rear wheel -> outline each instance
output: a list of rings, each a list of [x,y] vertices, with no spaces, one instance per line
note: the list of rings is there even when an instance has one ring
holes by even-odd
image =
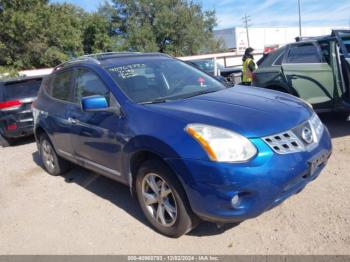
[[[198,224],[198,220],[192,213],[186,200],[185,194],[179,182],[175,179],[174,175],[161,161],[155,160],[149,160],[142,165],[138,172],[136,180],[136,188],[138,200],[141,208],[148,221],[159,232],[170,237],[179,237],[193,229]]]
[[[10,139],[6,138],[0,134],[0,146],[5,147],[11,146],[13,143],[14,142]]]
[[[40,154],[46,171],[50,174],[54,176],[57,176],[62,174],[69,170],[69,166],[70,168],[69,162],[63,159],[57,155],[55,150],[52,144],[46,135],[41,135],[40,140]]]

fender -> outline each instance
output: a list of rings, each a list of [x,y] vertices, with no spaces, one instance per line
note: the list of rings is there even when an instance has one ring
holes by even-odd
[[[131,167],[130,165],[133,156],[140,152],[147,152],[157,156],[168,164],[167,159],[180,158],[177,152],[168,144],[158,138],[152,136],[142,135],[143,136],[138,136],[131,139],[125,146],[123,150],[122,169],[122,176],[127,178],[130,188],[132,191],[133,181],[133,175],[131,171]],[[177,176],[182,183],[183,181],[178,173]],[[171,169],[176,173],[174,169],[170,166]]]

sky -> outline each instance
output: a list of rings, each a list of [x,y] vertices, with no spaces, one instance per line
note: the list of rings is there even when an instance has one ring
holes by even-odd
[[[220,29],[238,26],[242,26],[242,18],[245,13],[251,18],[251,24],[253,27],[276,26],[298,26],[298,0],[195,0],[202,3],[204,10],[215,10],[216,12],[218,25],[216,29]],[[302,8],[302,22],[303,26],[328,26],[335,27],[350,26],[350,0],[300,0]],[[53,0],[56,2],[67,2],[75,4],[83,8],[88,11],[95,11],[104,0]]]

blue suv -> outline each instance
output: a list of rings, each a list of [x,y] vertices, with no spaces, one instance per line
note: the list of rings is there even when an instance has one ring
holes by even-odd
[[[280,92],[251,87],[238,87],[228,88],[208,74],[167,55],[155,53],[104,53],[77,58],[57,66],[51,75],[42,82],[38,97],[33,106],[36,141],[45,168],[51,175],[60,175],[67,171],[71,162],[128,185],[135,194],[146,218],[156,230],[168,236],[178,237],[188,232],[202,220],[220,223],[234,223],[255,217],[277,205],[290,196],[299,192],[311,181],[317,177],[326,164],[332,149],[329,132],[308,104],[297,98]]]

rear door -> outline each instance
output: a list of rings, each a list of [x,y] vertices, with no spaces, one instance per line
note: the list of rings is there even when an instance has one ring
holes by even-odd
[[[330,47],[325,46],[323,51],[319,44],[315,42],[303,42],[290,45],[284,57],[282,68],[286,82],[291,89],[301,98],[307,101],[313,105],[315,109],[322,110],[329,110],[333,108],[334,99],[337,89],[331,65],[327,60],[325,56],[326,52],[325,50]]]
[[[73,149],[72,145],[70,141],[71,125],[69,120],[68,111],[70,106],[73,102],[73,91],[74,69],[66,69],[68,70],[61,71],[57,73],[51,78],[50,83],[50,93],[51,99],[45,102],[45,107],[46,123],[49,129],[49,134],[51,138],[55,148],[59,154],[69,158],[73,156]]]
[[[281,68],[282,62],[287,48],[286,46],[278,49],[267,54],[257,62],[259,68],[255,72],[255,76],[253,81],[253,85],[255,86],[267,88],[277,90],[285,89],[289,92],[290,90],[285,86],[284,77],[282,73]]]

